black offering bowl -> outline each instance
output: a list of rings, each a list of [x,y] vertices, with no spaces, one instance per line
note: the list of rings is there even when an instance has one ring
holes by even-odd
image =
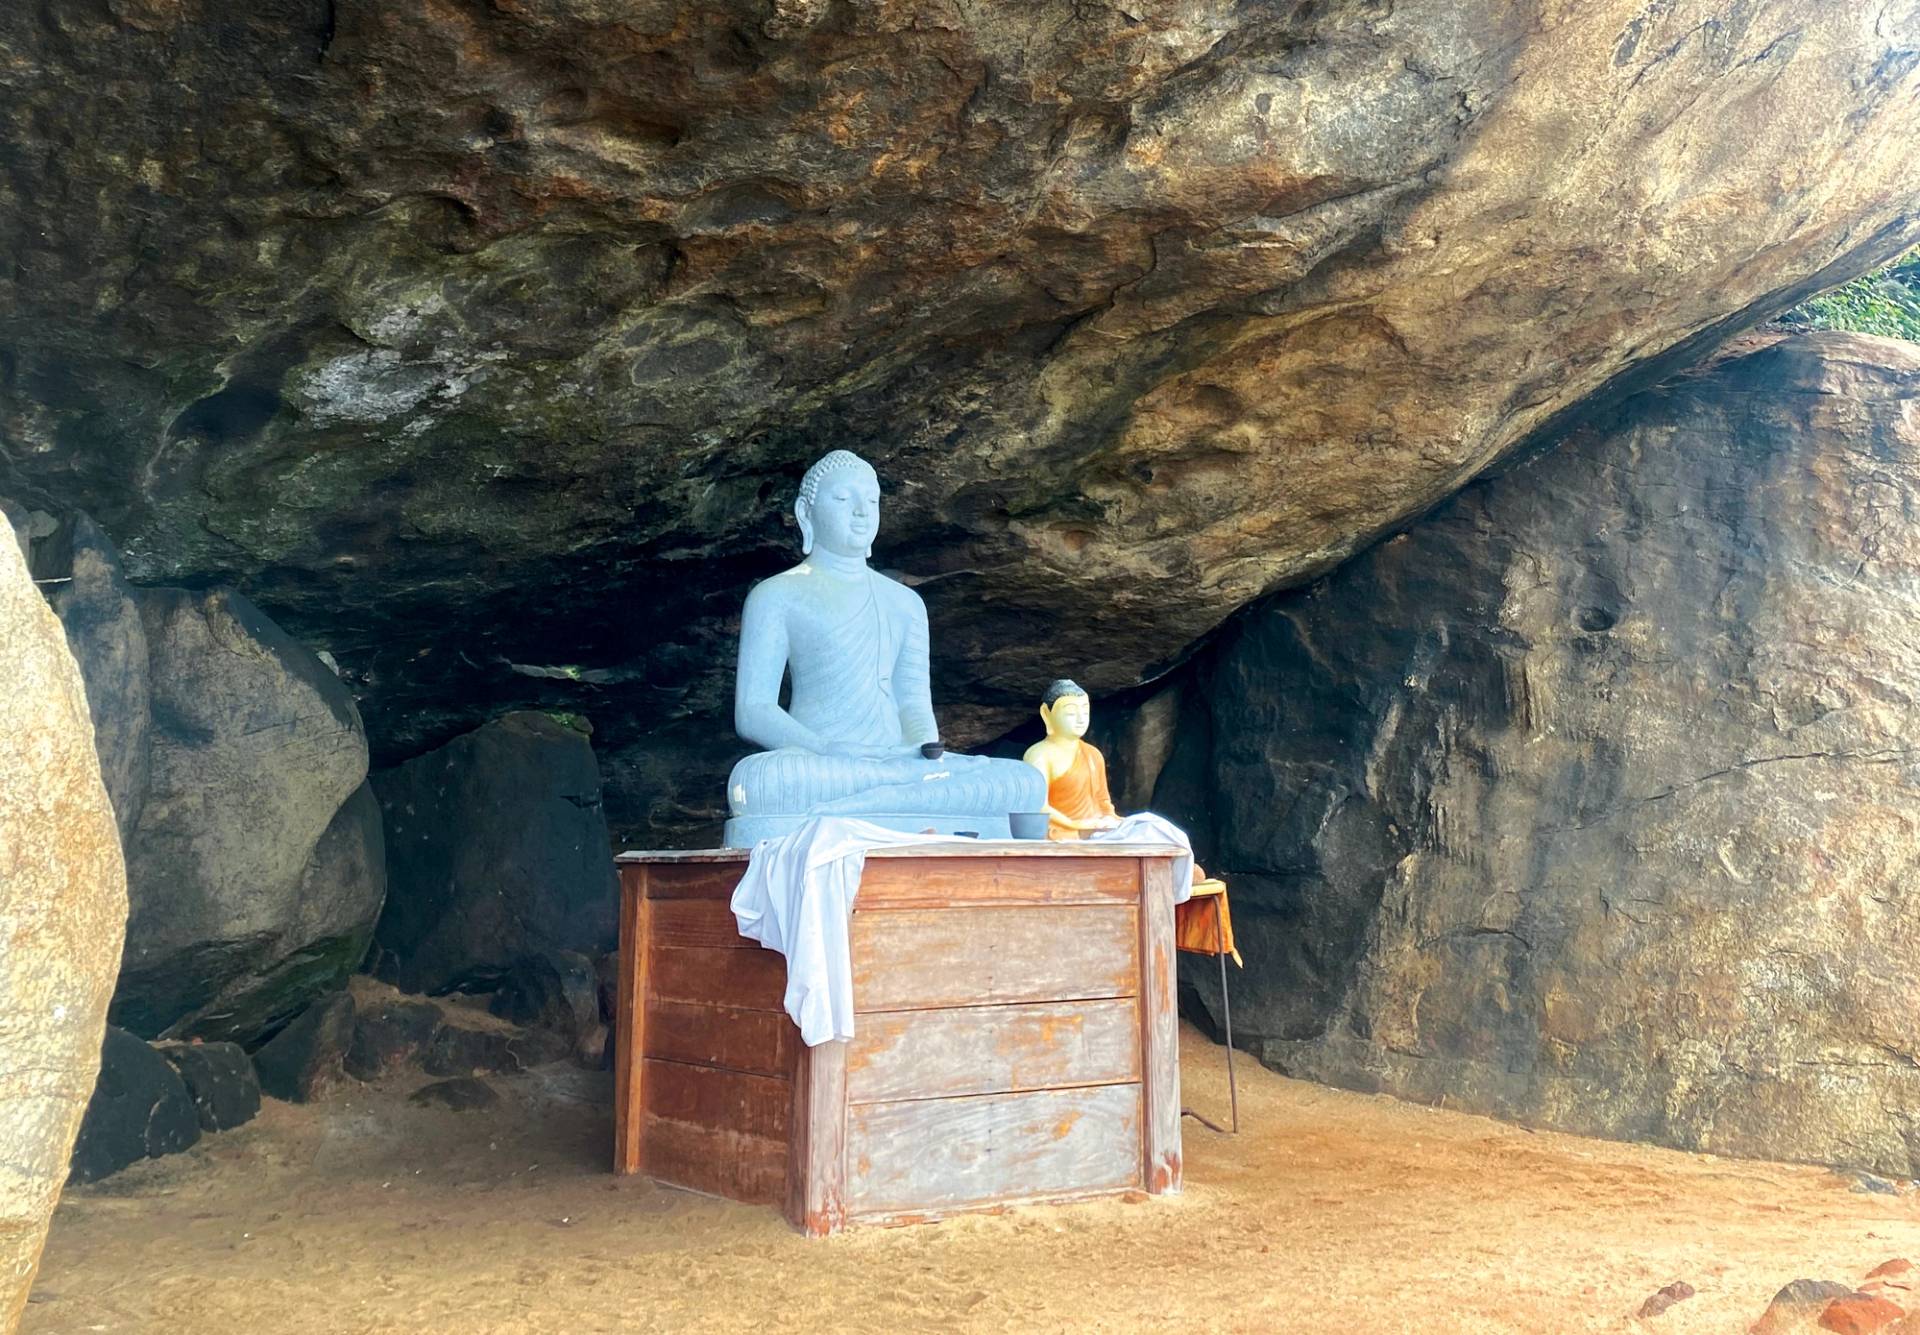
[[[927,759],[932,760],[940,759],[944,753],[944,743],[937,741],[923,743],[920,747],[921,754]]]

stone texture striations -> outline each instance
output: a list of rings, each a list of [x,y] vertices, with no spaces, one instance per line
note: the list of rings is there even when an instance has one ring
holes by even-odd
[[[72,1151],[71,1182],[91,1183],[115,1173],[144,1158],[160,1157],[188,1150],[201,1138],[202,1122],[197,1103],[181,1073],[158,1049],[125,1030],[108,1025],[100,1057],[100,1073]]]
[[[47,586],[48,597],[65,630],[68,646],[81,670],[103,775],[123,839],[137,826],[150,781],[150,724],[149,651],[136,591],[124,575],[120,554],[89,517],[81,515],[49,535],[65,559],[56,561],[65,573]]]
[[[525,957],[570,952],[591,956],[614,947],[617,889],[595,755],[585,734],[539,713],[518,711],[402,766],[374,774],[373,785],[384,814],[390,893],[376,929],[376,974],[409,992],[443,993],[459,988],[487,991],[508,980]]]
[[[1911,146],[1920,132],[1920,0],[1861,7],[1824,0],[1365,0],[1335,5],[1176,0],[1125,9],[1051,0],[1016,6],[563,0],[281,0],[239,7],[190,0],[46,0],[0,7],[0,139],[14,146],[0,189],[0,487],[93,510],[144,582],[233,582],[348,672],[387,765],[521,703],[598,716],[618,830],[692,831],[718,816],[732,619],[748,584],[791,559],[782,515],[800,468],[829,443],[873,458],[893,492],[879,563],[903,569],[928,601],[940,648],[936,697],[952,741],[978,742],[1023,716],[1062,658],[1103,695],[1150,676],[1250,597],[1312,575],[1443,497],[1573,403],[1893,254],[1915,236]],[[1058,627],[1042,648],[1028,631],[1036,614]]]
[[[243,1048],[229,1042],[157,1044],[159,1053],[177,1073],[185,1085],[203,1131],[215,1132],[230,1129],[251,1120],[261,1109],[261,1091],[255,1067]]]
[[[9,515],[0,519],[0,1330],[13,1330],[36,1272],[47,1225],[68,1170],[69,1157],[98,1072],[109,997],[121,956],[127,901],[122,854],[114,817],[95,751],[81,675],[58,623],[29,576],[24,542],[17,541]]]
[[[145,1036],[194,1036],[256,1043],[292,1018],[315,994],[339,985],[364,955],[384,892],[384,859],[377,805],[365,788],[368,749],[352,697],[330,670],[238,593],[160,588],[138,592],[150,661],[152,708],[150,784],[126,850],[132,901],[125,969],[114,1003],[115,1021]]]
[[[1309,589],[1281,596],[1244,618],[1205,668],[1161,785],[1162,806],[1199,829],[1208,865],[1229,877],[1248,971],[1234,992],[1236,1025],[1270,1064],[1288,1073],[1589,1133],[1733,1154],[1826,1162],[1903,1176],[1920,1172],[1920,900],[1920,347],[1828,333],[1791,339],[1739,356],[1631,402],[1620,418],[1467,493]],[[1207,970],[1189,977],[1212,1000]]]

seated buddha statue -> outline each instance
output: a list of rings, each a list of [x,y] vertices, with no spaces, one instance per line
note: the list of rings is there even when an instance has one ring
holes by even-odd
[[[805,559],[754,587],[742,614],[735,696],[735,728],[743,739],[765,749],[736,763],[729,778],[726,843],[739,848],[790,831],[811,815],[852,815],[894,829],[1008,838],[1010,813],[1044,811],[1045,780],[1022,762],[942,752],[930,696],[928,618],[918,594],[867,566],[880,518],[880,488],[874,469],[850,451],[835,450],[817,461],[804,475],[794,507]],[[790,701],[781,705],[782,679],[790,681]]]
[[[1090,723],[1091,705],[1087,693],[1072,680],[1056,680],[1044,693],[1039,712],[1047,734],[1026,751],[1023,761],[1043,775],[1047,782],[1048,838],[1055,840],[1077,840],[1090,833],[1116,828],[1120,820],[1111,798],[1102,753],[1083,739]]]

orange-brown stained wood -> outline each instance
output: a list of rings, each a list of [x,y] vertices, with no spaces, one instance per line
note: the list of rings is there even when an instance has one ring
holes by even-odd
[[[1136,990],[1137,912],[1132,904],[887,910],[856,910],[851,941],[856,1013],[911,1008],[940,1008],[1003,1002],[1069,1000],[1130,995]]]
[[[651,998],[686,1002],[726,1004],[735,1008],[782,1011],[786,982],[784,957],[776,952],[757,947],[751,950],[714,947],[655,948],[648,955],[647,995]]]
[[[767,1137],[786,1143],[793,1113],[791,1083],[788,1079],[648,1058],[644,1061],[645,1109],[647,1116],[707,1126],[722,1126],[742,1134]]]
[[[1181,1180],[1180,1103],[1173,906],[1174,878],[1172,859],[1153,859],[1139,863],[1142,893],[1139,914],[1140,937],[1141,1037],[1143,1060],[1142,1115],[1143,1172],[1147,1190],[1156,1194],[1180,1190]]]
[[[788,1142],[781,1138],[745,1134],[722,1125],[701,1124],[649,1116],[645,1121],[644,1136],[649,1175],[660,1182],[738,1201],[778,1207],[787,1194]]]
[[[1135,1188],[1141,1186],[1140,1091],[1131,1084],[862,1105],[850,1108],[847,1137],[847,1206],[849,1217],[902,1211],[939,1212],[992,1202]]]
[[[652,908],[652,939],[656,946],[670,948],[701,947],[748,949],[761,949],[760,944],[739,934],[736,920],[727,900],[705,898],[657,899]]]
[[[882,1012],[862,1016],[848,1050],[848,1098],[851,1103],[952,1096],[1138,1081],[1140,1077],[1140,1023],[1134,998],[1106,1000],[1035,1003],[934,1010]]]
[[[1135,901],[1138,893],[1138,876],[1134,863],[1121,859],[1097,858],[1062,859],[1052,858],[982,857],[933,860],[920,863],[891,859],[870,859],[865,866],[856,900],[857,909],[1002,904],[1080,904]]]
[[[846,1060],[848,1044],[844,1041],[830,1041],[805,1049],[800,1055],[793,1084],[793,1134],[789,1144],[787,1210],[788,1220],[810,1236],[823,1236],[839,1231],[846,1222],[847,1131]]]
[[[648,1057],[711,1066],[788,1079],[802,1041],[798,1029],[783,1011],[757,1010],[652,999],[647,1006]]]
[[[656,899],[730,899],[747,865],[743,862],[723,863],[665,863],[650,865],[649,895]]]
[[[861,1039],[806,1049],[784,1012],[785,960],[738,937],[727,902],[744,866],[740,860],[623,865],[622,931],[644,968],[622,982],[624,1081],[618,1161],[669,1183],[746,1201],[784,1203],[790,1219],[812,1235],[837,1231],[852,1218],[891,1222],[996,1206],[1000,1201],[1072,1199],[1143,1186],[1178,1187],[1177,1072],[1156,1071],[1162,1026],[1147,1010],[1162,1009],[1171,1039],[1171,861],[1055,856],[1021,865],[1020,857],[872,858],[852,925],[856,1004],[861,1012]],[[1164,905],[1164,931],[1140,912],[1141,898]]]
[[[645,896],[648,868],[628,866],[621,869],[622,899],[620,913],[618,991],[615,1019],[615,1172],[624,1175],[639,1172],[643,1165],[642,1112],[639,1062],[645,1051],[643,991],[646,983],[630,962],[645,958],[647,947],[645,920],[648,905]]]

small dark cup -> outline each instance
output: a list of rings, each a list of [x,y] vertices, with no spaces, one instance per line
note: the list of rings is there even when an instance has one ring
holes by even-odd
[[[922,744],[920,748],[921,754],[929,760],[936,760],[942,757],[944,753],[944,744],[938,741],[933,741]]]

